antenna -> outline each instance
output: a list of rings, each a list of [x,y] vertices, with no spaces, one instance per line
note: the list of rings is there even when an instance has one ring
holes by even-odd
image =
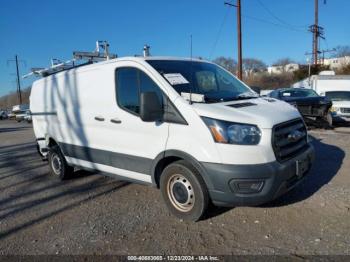
[[[192,103],[192,96],[193,80],[193,53],[192,55],[193,48],[192,33],[190,36],[190,70],[191,78],[190,93],[190,97],[189,101],[191,105]]]

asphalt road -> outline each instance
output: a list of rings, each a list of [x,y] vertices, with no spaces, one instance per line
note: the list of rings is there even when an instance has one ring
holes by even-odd
[[[31,124],[9,121],[0,121],[0,254],[147,254],[151,255],[160,254],[184,255],[193,254],[292,254],[296,255],[317,254],[350,254],[350,128],[340,128],[335,131],[316,130],[311,132],[316,150],[316,162],[306,180],[299,187],[272,203],[259,207],[213,208],[206,219],[196,223],[181,221],[170,215],[162,201],[160,192],[154,188],[118,181],[96,174],[78,171],[75,178],[62,182],[48,174],[47,162],[42,162],[36,152]]]

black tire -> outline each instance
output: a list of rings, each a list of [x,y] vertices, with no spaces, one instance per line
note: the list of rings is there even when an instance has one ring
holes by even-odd
[[[181,219],[191,221],[198,221],[204,215],[208,208],[209,198],[207,187],[199,173],[194,167],[185,161],[181,160],[168,165],[163,171],[160,178],[160,189],[164,200],[168,208],[172,214]]]
[[[62,180],[68,179],[69,178],[73,175],[74,169],[74,168],[68,165],[58,145],[55,145],[49,148],[48,159],[49,164],[50,172],[52,175],[57,177]]]

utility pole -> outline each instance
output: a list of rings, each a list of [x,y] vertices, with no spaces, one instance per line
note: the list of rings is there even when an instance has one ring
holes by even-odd
[[[20,103],[18,104],[22,104],[21,88],[20,81],[19,70],[18,61],[18,57],[19,56],[15,55],[16,66],[17,80],[17,89],[19,96],[19,101]]]
[[[315,0],[315,19],[313,35],[313,46],[314,60],[314,64],[318,65],[318,34],[319,30],[318,25],[318,0]]]
[[[15,62],[16,64],[16,70],[17,80],[16,78],[17,86],[17,92],[19,104],[22,104],[21,86],[20,81],[19,66],[19,62],[21,62],[25,63],[26,62],[22,60],[18,60],[18,55],[15,55],[15,60],[8,60],[7,62],[8,66],[10,62]]]
[[[315,2],[315,12],[314,16],[315,16],[314,24],[310,26],[309,25],[309,30],[312,34],[313,32],[313,42],[312,46],[313,46],[312,50],[313,58],[312,60],[314,65],[318,66],[318,54],[320,54],[319,49],[318,51],[319,45],[319,38],[325,39],[324,38],[324,28],[320,26],[319,25],[319,18],[318,20],[319,12],[319,7],[318,0],[314,0]]]
[[[241,80],[243,79],[242,60],[242,37],[241,18],[241,0],[237,0],[237,1],[236,5],[232,4],[233,3],[225,2],[224,4],[229,6],[230,7],[236,7],[237,9],[237,36],[238,46],[237,44],[238,50],[238,57],[237,62],[238,72],[237,77]]]

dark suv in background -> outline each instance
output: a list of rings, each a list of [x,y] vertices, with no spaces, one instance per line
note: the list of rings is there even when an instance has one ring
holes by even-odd
[[[269,95],[269,97],[275,98],[286,102],[296,107],[299,111],[308,125],[314,125],[314,126],[327,128],[332,126],[332,116],[330,110],[332,106],[332,101],[326,97],[320,96],[312,89],[298,88],[283,88],[272,91]]]

